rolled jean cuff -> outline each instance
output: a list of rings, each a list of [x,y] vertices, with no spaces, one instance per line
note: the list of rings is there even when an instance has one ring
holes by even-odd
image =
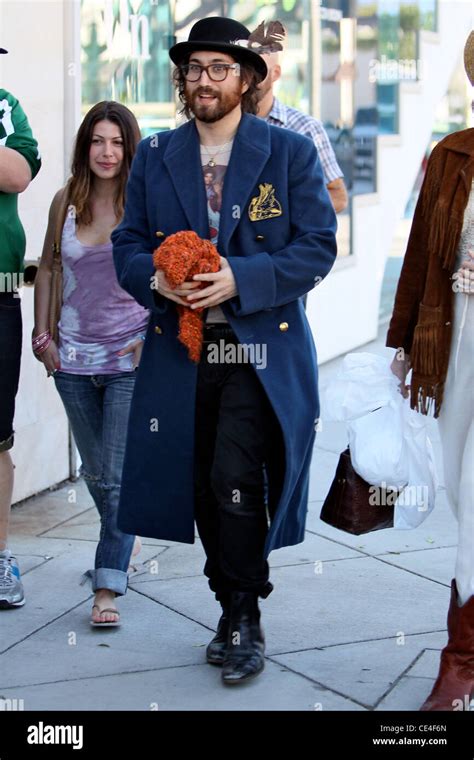
[[[91,585],[94,592],[100,589],[106,589],[114,592],[119,596],[125,594],[128,586],[128,573],[116,569],[106,568],[97,568],[86,571],[83,575],[81,581],[82,586],[89,578],[91,581]]]

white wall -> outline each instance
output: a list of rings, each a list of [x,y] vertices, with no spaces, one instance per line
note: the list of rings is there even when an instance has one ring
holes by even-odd
[[[422,32],[420,57],[424,66],[424,79],[418,83],[403,83],[400,88],[400,135],[379,137],[378,144],[377,194],[354,198],[353,232],[354,254],[348,260],[338,261],[329,276],[308,296],[308,314],[316,341],[320,363],[326,361],[376,338],[378,330],[378,316],[380,296],[385,264],[397,224],[402,215],[431,135],[436,105],[445,93],[452,73],[462,54],[466,38],[473,25],[471,0],[439,0],[439,34]]]
[[[354,82],[354,101],[357,108],[376,105],[376,88],[374,83],[370,82],[367,75],[370,61],[376,57],[377,53],[375,48],[369,50],[363,49],[357,49]],[[322,81],[321,86],[321,101],[319,118],[324,122],[339,123],[341,115],[341,106],[340,102],[341,88],[339,81]],[[322,74],[323,78],[331,77],[337,71],[340,64],[340,55],[338,51],[331,53],[325,53],[322,57]]]
[[[0,56],[0,84],[18,98],[27,115],[42,154],[43,166],[37,177],[20,199],[20,214],[27,237],[26,259],[37,259],[41,253],[50,202],[54,194],[63,184],[66,172],[65,154],[69,152],[72,125],[76,117],[69,94],[77,88],[77,82],[68,75],[68,64],[75,59],[72,41],[74,2],[57,0],[0,0],[0,45],[9,50],[9,55]],[[33,288],[22,288],[22,309],[24,326],[21,376],[14,423],[15,439],[12,457],[16,467],[15,476],[14,503],[69,477],[69,433],[66,417],[52,379],[47,379],[43,366],[33,356],[31,350],[31,333],[33,325]],[[69,112],[65,120],[65,93]]]

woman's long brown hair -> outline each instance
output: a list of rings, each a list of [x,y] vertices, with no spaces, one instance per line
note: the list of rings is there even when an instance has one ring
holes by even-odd
[[[99,121],[106,120],[115,124],[119,127],[123,143],[123,163],[118,179],[117,188],[114,199],[114,208],[117,219],[121,219],[124,211],[125,195],[125,189],[131,165],[137,146],[141,138],[139,126],[134,114],[125,106],[114,101],[102,101],[92,107],[85,116],[80,126],[76,137],[71,165],[71,176],[68,182],[68,203],[74,207],[76,221],[83,225],[89,225],[92,221],[92,214],[90,204],[90,197],[92,188],[93,174],[90,168],[89,155],[94,127]]]

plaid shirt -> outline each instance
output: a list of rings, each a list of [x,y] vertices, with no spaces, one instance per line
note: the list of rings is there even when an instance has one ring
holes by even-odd
[[[270,124],[290,129],[296,132],[304,135],[310,138],[316,146],[321,163],[326,182],[326,184],[344,176],[338,164],[332,147],[327,134],[321,122],[313,117],[282,103],[276,98],[274,98],[272,108],[265,120]]]

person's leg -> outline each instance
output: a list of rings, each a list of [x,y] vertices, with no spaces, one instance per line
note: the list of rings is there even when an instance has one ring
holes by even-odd
[[[446,386],[444,397],[438,423],[440,435],[443,463],[444,484],[448,503],[456,519],[458,518],[458,502],[463,450],[465,440],[469,426],[469,419],[462,411],[463,406],[462,399],[455,399],[455,389],[450,387]]]
[[[265,598],[271,590],[268,562],[264,559],[264,547],[268,529],[264,490],[264,466],[268,443],[266,437],[269,417],[273,415],[273,411],[254,369],[248,364],[236,364],[226,366],[226,379],[222,389],[213,466],[211,475],[213,491],[218,502],[220,530],[219,543],[219,565],[229,591],[252,591]]]
[[[128,578],[127,571],[135,539],[134,535],[123,533],[117,526],[119,501],[127,435],[128,422],[136,375],[134,372],[100,376],[100,381],[104,389],[103,412],[103,438],[102,442],[103,460],[103,470],[102,474],[104,501],[100,537],[97,549],[93,585],[94,589],[107,589],[117,595],[122,595],[126,593]]]
[[[266,598],[273,588],[269,580],[269,567],[264,555],[265,542],[268,530],[268,520],[265,499],[264,467],[270,449],[268,433],[276,429],[273,419],[274,413],[254,369],[248,363],[226,366],[221,399],[211,480],[219,511],[219,568],[230,596],[227,639],[222,661],[222,677],[225,684],[237,684],[254,677],[264,669],[264,636],[260,623],[259,596]]]
[[[102,471],[103,467],[102,439],[103,431],[103,390],[95,385],[91,376],[75,374],[61,371],[57,371],[54,375],[55,384],[64,406],[81,459],[80,473],[101,516],[103,509]]]
[[[455,573],[451,586],[451,594],[447,620],[448,642],[441,653],[439,673],[431,692],[421,708],[422,711],[433,711],[469,709],[466,705],[474,704],[474,513],[473,494],[474,490],[473,471],[474,451],[473,386],[474,377],[472,358],[474,354],[473,302],[465,302],[461,298],[456,303],[451,356],[439,421],[439,426],[442,448],[446,491],[449,503],[458,521],[459,537]],[[460,325],[463,305],[469,308],[463,330]]]
[[[22,342],[22,329],[21,300],[13,293],[0,293],[0,608],[16,607],[24,605],[24,593],[17,562],[8,547],[9,522],[14,480],[14,467],[10,454],[14,441],[13,423],[15,407],[15,399],[18,388],[20,369]]]
[[[14,480],[14,469],[12,460],[10,455],[9,450],[0,450],[0,551],[7,550],[9,522]],[[3,444],[0,441],[0,446]]]
[[[474,598],[474,420],[472,420],[467,435],[462,459],[461,474],[459,484],[458,513],[459,531],[458,549],[457,553],[455,575],[460,604],[464,605],[470,599]],[[473,669],[474,667],[474,651],[473,653]]]
[[[218,504],[211,485],[211,471],[213,462],[222,382],[225,377],[225,370],[222,366],[207,362],[207,348],[209,344],[205,342],[201,361],[198,371],[196,398],[195,425],[194,511],[197,528],[206,556],[204,573],[208,579],[210,588],[214,593],[222,608],[222,613],[218,622],[216,634],[206,647],[206,660],[211,664],[220,666],[223,662],[227,644],[230,607],[230,596],[219,566],[219,523]]]
[[[80,471],[97,508],[102,523],[105,499],[102,477],[103,469],[103,402],[104,390],[97,384],[92,376],[80,375],[58,371],[54,375],[55,384],[64,405],[75,441],[82,461]],[[118,615],[106,612],[101,616],[99,610],[113,607],[114,592],[106,590],[105,597],[101,589],[97,590],[94,586],[94,570],[88,570],[85,574],[85,579],[89,576],[92,580],[92,586],[96,594],[94,605],[98,605],[100,609],[93,610],[92,620],[99,622],[117,622]]]
[[[473,502],[474,484],[473,472],[474,452],[473,446],[474,408],[473,384],[474,376],[472,357],[474,353],[474,332],[472,328],[474,317],[474,302],[467,301],[467,313],[464,328],[460,330],[460,319],[464,306],[462,298],[456,305],[451,355],[444,396],[439,419],[439,427],[443,458],[445,487],[448,501],[458,521],[458,548],[456,562],[455,578],[460,605],[465,604],[474,594],[474,506]]]
[[[211,470],[213,461],[221,386],[222,369],[219,365],[208,363],[206,359],[207,355],[205,343],[203,350],[203,356],[198,371],[196,395],[194,452],[195,460],[194,473],[195,519],[197,528],[206,556],[204,572],[209,581],[209,585],[218,600],[222,601],[223,591],[219,565],[219,525],[217,501],[211,486]]]

